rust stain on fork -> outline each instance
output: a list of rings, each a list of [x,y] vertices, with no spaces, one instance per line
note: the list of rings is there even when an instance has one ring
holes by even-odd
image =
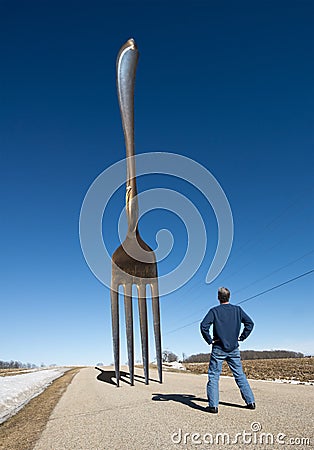
[[[149,384],[149,361],[146,286],[150,286],[151,290],[153,321],[159,382],[162,382],[162,361],[159,300],[157,264],[154,252],[142,239],[138,230],[138,201],[137,196],[134,139],[134,92],[136,68],[138,59],[138,52],[134,39],[129,39],[121,48],[118,55],[116,68],[117,72],[117,90],[125,141],[127,161],[126,200],[126,211],[128,223],[127,235],[123,243],[117,248],[112,257],[111,305],[114,360],[117,386],[119,386],[120,374],[120,340],[119,317],[119,286],[123,286],[128,358],[131,385],[134,385],[134,347],[132,293],[132,286],[136,284],[138,295],[138,305],[140,324],[141,343],[145,382]]]

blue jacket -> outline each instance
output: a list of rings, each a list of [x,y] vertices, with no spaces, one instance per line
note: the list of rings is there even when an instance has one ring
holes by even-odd
[[[253,329],[254,323],[250,317],[243,311],[241,307],[228,303],[226,304],[221,304],[209,310],[209,311],[203,320],[200,325],[201,333],[206,342],[210,345],[214,339],[216,345],[220,346],[224,351],[231,351],[238,347],[238,340],[242,341],[247,338]],[[213,323],[213,339],[211,338],[209,330]],[[241,323],[244,323],[244,328],[240,336]]]

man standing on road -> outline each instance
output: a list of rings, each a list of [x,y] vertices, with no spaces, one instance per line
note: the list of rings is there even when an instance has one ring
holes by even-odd
[[[245,402],[249,409],[255,409],[255,401],[254,396],[243,370],[241,361],[238,341],[242,341],[246,339],[252,331],[254,324],[251,318],[244,312],[240,306],[233,305],[229,303],[230,295],[230,291],[223,287],[218,289],[218,299],[221,305],[211,308],[200,325],[201,333],[206,342],[210,345],[212,344],[212,351],[209,364],[207,388],[207,394],[209,405],[207,409],[210,413],[218,413],[219,395],[219,379],[222,368],[223,361],[226,360],[231,370]],[[213,339],[211,338],[209,330],[213,323]],[[244,328],[240,336],[241,323],[244,323]]]

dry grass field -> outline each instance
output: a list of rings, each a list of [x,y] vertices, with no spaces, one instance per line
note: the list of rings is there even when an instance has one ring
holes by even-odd
[[[29,373],[40,369],[28,369],[20,368],[16,368],[14,369],[0,369],[0,377],[7,376],[11,376],[18,375],[26,373]]]
[[[37,371],[48,370],[52,370],[56,368],[56,366],[51,366],[47,367],[38,367],[29,369],[27,368],[9,368],[5,369],[1,368],[0,371],[0,377],[9,376],[19,375],[28,373],[32,373]]]
[[[247,360],[242,361],[243,367],[247,377],[252,379],[273,380],[279,379],[282,380],[294,380],[302,382],[314,382],[314,358],[308,357],[304,358],[271,359]],[[189,372],[196,373],[207,373],[208,369],[208,363],[185,363],[184,365]],[[223,363],[222,375],[228,375],[233,376],[226,362]]]

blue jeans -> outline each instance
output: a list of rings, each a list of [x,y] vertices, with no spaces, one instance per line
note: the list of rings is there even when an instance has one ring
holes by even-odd
[[[240,350],[237,348],[229,352],[224,351],[221,347],[214,345],[212,351],[210,359],[208,372],[207,395],[210,408],[211,407],[218,407],[219,401],[219,379],[222,368],[223,361],[226,360],[232,372],[236,382],[240,390],[243,399],[247,404],[255,402],[253,393],[250,387],[246,377],[243,371],[240,355]]]

